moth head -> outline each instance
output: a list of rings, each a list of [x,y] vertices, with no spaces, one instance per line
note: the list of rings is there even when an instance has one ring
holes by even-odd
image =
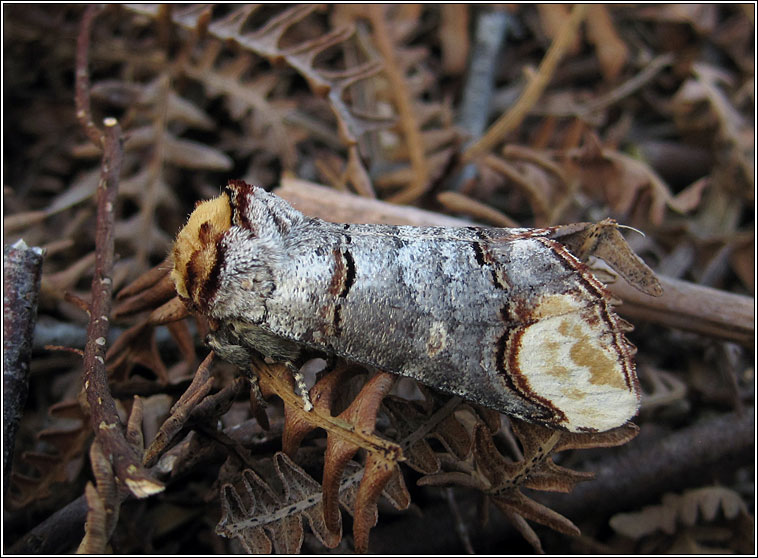
[[[214,273],[218,273],[219,242],[223,234],[232,227],[232,212],[228,194],[224,193],[217,197],[198,204],[185,225],[178,234],[173,249],[173,268],[171,276],[180,297],[197,305],[202,309],[208,302],[204,293]]]

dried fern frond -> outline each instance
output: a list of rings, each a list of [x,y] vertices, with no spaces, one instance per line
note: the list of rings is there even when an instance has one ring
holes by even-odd
[[[537,551],[541,549],[540,540],[525,520],[537,522],[564,534],[579,535],[580,531],[570,520],[523,494],[521,488],[546,491],[570,492],[577,483],[591,479],[594,474],[574,471],[555,464],[551,456],[563,450],[621,445],[636,436],[637,428],[632,423],[604,433],[578,434],[552,430],[511,418],[513,431],[522,448],[522,456],[515,460],[505,458],[496,447],[490,431],[482,422],[474,426],[472,455],[462,463],[447,462],[448,468],[455,469],[421,477],[418,484],[440,486],[459,485],[477,489],[488,496],[495,506],[503,512]]]
[[[342,537],[341,529],[336,531],[329,528],[324,519],[324,504],[321,486],[283,452],[277,452],[273,458],[274,471],[282,488],[279,492],[249,468],[245,469],[235,484],[225,483],[220,490],[223,514],[216,528],[217,533],[230,538],[236,537],[249,553],[299,553],[303,542],[303,521],[307,519],[309,526],[319,541],[328,548],[336,548]],[[365,473],[363,468],[354,462],[350,462],[338,487],[340,501],[353,515],[361,508],[359,486]],[[393,483],[380,491],[398,508],[407,507],[407,492],[402,484]],[[356,533],[356,548],[365,552],[368,541],[360,542],[375,522],[369,522],[365,535],[361,532]]]

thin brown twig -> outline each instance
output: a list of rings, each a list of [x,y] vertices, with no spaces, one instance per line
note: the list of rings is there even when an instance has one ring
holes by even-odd
[[[112,275],[114,256],[114,216],[123,151],[120,127],[115,119],[105,119],[104,152],[97,194],[96,256],[95,271],[92,282],[92,300],[85,349],[83,383],[91,417],[91,424],[103,451],[110,461],[119,480],[137,497],[145,497],[163,490],[163,485],[158,482],[142,467],[141,458],[125,438],[124,427],[118,416],[115,402],[110,392],[105,364],[106,349],[112,298]]]
[[[536,186],[531,179],[524,175],[515,164],[500,157],[494,154],[487,154],[481,160],[483,164],[515,183],[527,196],[535,214],[535,221],[545,223],[548,219],[550,209],[548,201]]]
[[[100,178],[97,189],[97,215],[95,239],[95,267],[92,283],[92,302],[88,309],[90,316],[84,353],[83,387],[88,405],[92,428],[105,456],[111,464],[120,484],[137,497],[141,498],[162,491],[164,487],[143,468],[137,451],[126,439],[124,427],[118,415],[115,402],[110,391],[105,364],[106,350],[112,301],[114,252],[114,217],[117,198],[119,177],[123,159],[123,140],[120,126],[114,118],[105,118],[103,133],[94,124],[91,113],[88,68],[88,54],[92,22],[100,7],[91,5],[85,12],[80,29],[77,46],[76,97],[77,116],[92,142],[103,147]]]
[[[675,56],[671,53],[665,53],[651,60],[641,71],[607,93],[583,104],[579,104],[568,107],[564,110],[550,107],[537,106],[532,110],[532,114],[545,116],[568,117],[575,117],[587,120],[593,114],[608,108],[642,88],[664,69],[673,63]]]
[[[93,124],[90,103],[89,78],[88,68],[90,35],[93,20],[100,10],[100,6],[89,6],[84,14],[77,39],[76,64],[76,114],[89,138],[103,149],[103,157],[100,166],[100,178],[97,188],[97,222],[95,232],[95,272],[92,278],[92,302],[88,309],[87,342],[84,347],[84,370],[82,382],[89,409],[91,424],[97,440],[120,483],[140,499],[163,490],[163,485],[154,479],[143,467],[138,451],[128,442],[123,425],[116,410],[116,404],[110,391],[105,364],[106,349],[113,293],[113,262],[116,202],[118,195],[118,184],[124,153],[121,128],[115,118],[106,118],[103,123],[105,128],[102,132]]]
[[[399,115],[399,123],[403,130],[413,173],[413,181],[406,189],[393,196],[393,202],[398,203],[407,203],[414,200],[423,194],[429,183],[429,171],[428,164],[424,150],[424,144],[410,93],[401,69],[386,21],[386,6],[376,4],[372,4],[368,11],[371,23],[374,29],[374,33],[377,46],[385,63],[384,70],[390,84]]]
[[[55,351],[66,352],[71,353],[83,358],[85,352],[78,348],[61,345],[52,345],[48,344],[43,346],[46,351]]]
[[[618,309],[619,314],[635,321],[641,320],[696,333],[701,335],[734,341],[748,347],[753,347],[755,341],[754,318],[754,298],[659,275],[664,294],[659,297],[650,297],[633,288],[623,278],[608,286],[613,294],[625,301]]]
[[[740,467],[750,465],[754,458],[754,408],[750,407],[741,413],[731,412],[699,422],[674,432],[654,442],[642,436],[618,452],[608,455],[589,469],[598,472],[592,482],[580,484],[570,494],[560,498],[549,495],[541,495],[540,499],[558,512],[574,518],[611,513],[625,509],[633,509],[657,499],[660,494],[712,482],[716,474],[731,475]]]
[[[656,76],[662,70],[673,63],[675,56],[671,53],[666,53],[656,57],[641,71],[614,89],[583,106],[581,106],[577,112],[581,115],[599,111],[607,108],[624,98],[630,95],[641,88]]]
[[[171,415],[165,420],[144,454],[143,463],[149,467],[156,463],[160,455],[182,429],[189,418],[192,411],[201,400],[208,395],[215,380],[210,372],[210,367],[213,361],[214,354],[212,351],[199,366],[190,385],[171,409]]]
[[[476,220],[500,227],[518,227],[519,225],[516,221],[493,207],[455,191],[440,192],[437,196],[437,201],[444,206],[444,208],[452,213],[461,213],[471,217]]]
[[[542,61],[537,72],[524,89],[516,103],[490,127],[483,137],[466,149],[463,155],[463,161],[469,161],[491,150],[493,146],[511,131],[517,128],[529,111],[536,103],[552,77],[557,66],[564,54],[576,37],[577,31],[587,12],[587,5],[577,4],[555,38]]]
[[[77,41],[76,60],[76,76],[75,93],[76,115],[82,127],[89,138],[96,146],[101,147],[104,141],[103,132],[94,124],[91,111],[90,96],[90,88],[88,66],[89,47],[92,22],[103,6],[95,5],[89,5],[83,16]]]
[[[562,189],[569,190],[569,181],[564,170],[547,156],[543,150],[536,149],[525,145],[513,144],[507,144],[502,150],[502,156],[508,160],[514,160],[525,161],[535,165],[553,175],[559,182]]]

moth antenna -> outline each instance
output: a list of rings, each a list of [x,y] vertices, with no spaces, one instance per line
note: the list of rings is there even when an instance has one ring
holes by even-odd
[[[642,231],[634,227],[622,224],[617,224],[617,227],[620,228],[627,229],[638,233],[639,234],[644,238],[646,237],[645,233]]]

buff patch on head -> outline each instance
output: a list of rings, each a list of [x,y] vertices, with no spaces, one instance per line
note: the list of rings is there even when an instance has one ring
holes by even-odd
[[[232,211],[228,194],[224,193],[217,197],[198,204],[185,225],[178,234],[172,252],[174,266],[171,272],[171,277],[174,282],[177,292],[183,298],[192,298],[192,291],[199,285],[208,280],[217,261],[217,253],[216,242],[221,235],[231,227]]]

